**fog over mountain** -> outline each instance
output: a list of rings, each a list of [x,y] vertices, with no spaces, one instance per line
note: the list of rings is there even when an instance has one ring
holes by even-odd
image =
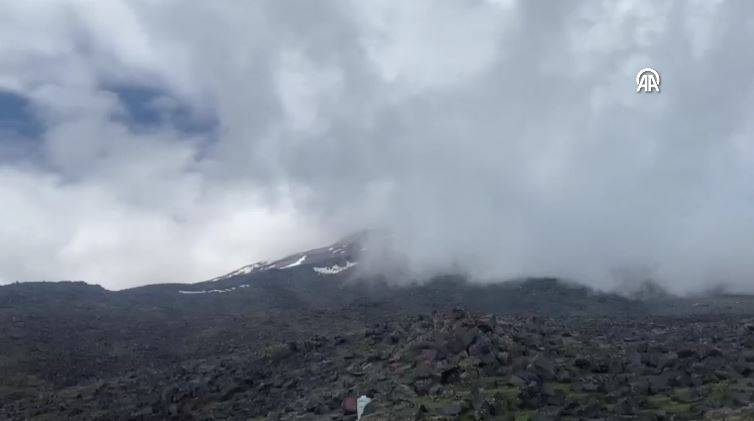
[[[754,35],[754,3],[705,1],[533,2],[498,0],[383,2],[245,2],[109,1],[18,1],[0,4],[0,278],[0,282],[81,278],[113,289],[164,281],[184,282],[207,279],[252,262],[327,244],[347,233],[366,228],[383,229],[390,241],[368,245],[373,262],[394,262],[381,254],[388,248],[415,276],[454,270],[483,282],[521,276],[556,276],[611,290],[652,278],[674,292],[693,292],[724,285],[736,291],[754,292],[754,61],[750,46]],[[634,74],[648,65],[661,72],[660,94],[636,94]]]

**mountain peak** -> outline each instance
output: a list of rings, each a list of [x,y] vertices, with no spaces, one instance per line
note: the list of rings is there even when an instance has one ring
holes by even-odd
[[[322,275],[334,275],[347,270],[357,265],[359,254],[365,249],[364,244],[371,230],[363,230],[346,236],[327,246],[289,255],[281,259],[270,262],[262,261],[247,265],[226,274],[212,279],[209,281],[218,281],[270,270],[286,270],[301,266],[310,267],[313,271]]]

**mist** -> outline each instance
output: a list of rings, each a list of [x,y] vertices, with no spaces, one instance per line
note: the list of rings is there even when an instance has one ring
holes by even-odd
[[[87,279],[115,289],[159,281],[187,282],[207,279],[248,263],[324,244],[364,227],[388,232],[389,244],[370,244],[367,257],[377,267],[388,247],[414,278],[452,271],[483,283],[525,276],[550,276],[578,281],[603,290],[623,290],[650,278],[677,294],[720,287],[754,293],[754,119],[754,57],[750,52],[752,4],[744,2],[586,2],[563,4],[478,0],[451,2],[319,2],[315,5],[275,1],[250,4],[219,1],[187,8],[172,2],[106,2],[3,3],[0,39],[0,90],[26,101],[23,129],[0,131],[0,218],[0,281]],[[636,94],[635,72],[650,65],[662,75],[661,93]]]

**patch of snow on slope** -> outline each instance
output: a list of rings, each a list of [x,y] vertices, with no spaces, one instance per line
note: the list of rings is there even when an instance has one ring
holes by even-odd
[[[230,287],[232,288],[224,289],[201,290],[196,290],[192,291],[188,290],[179,290],[178,292],[181,294],[201,294],[224,293],[228,293],[236,290],[236,287]],[[241,284],[238,288],[247,288],[250,286],[247,284]]]
[[[234,291],[237,288],[233,287],[232,288],[226,289],[201,290],[195,291],[191,291],[179,290],[178,292],[181,294],[197,294],[218,293],[226,293]]]
[[[268,269],[266,260],[262,262],[259,262],[248,265],[227,274],[213,279],[210,281],[216,281],[225,279],[230,278],[235,276],[244,275],[251,273],[259,269],[264,270]]]
[[[284,266],[279,269],[286,269],[294,267],[299,265],[302,264],[305,260],[307,256],[305,255],[304,255],[295,262],[285,266]]]
[[[356,265],[357,263],[348,261],[345,265],[341,266],[336,264],[332,266],[326,267],[314,267],[313,270],[318,273],[325,275],[331,275],[339,273],[348,269]]]

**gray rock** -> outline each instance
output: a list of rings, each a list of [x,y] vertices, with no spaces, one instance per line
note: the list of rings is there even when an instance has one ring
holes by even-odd
[[[460,415],[463,411],[464,407],[462,402],[456,401],[442,408],[441,415],[448,416],[456,416]]]

